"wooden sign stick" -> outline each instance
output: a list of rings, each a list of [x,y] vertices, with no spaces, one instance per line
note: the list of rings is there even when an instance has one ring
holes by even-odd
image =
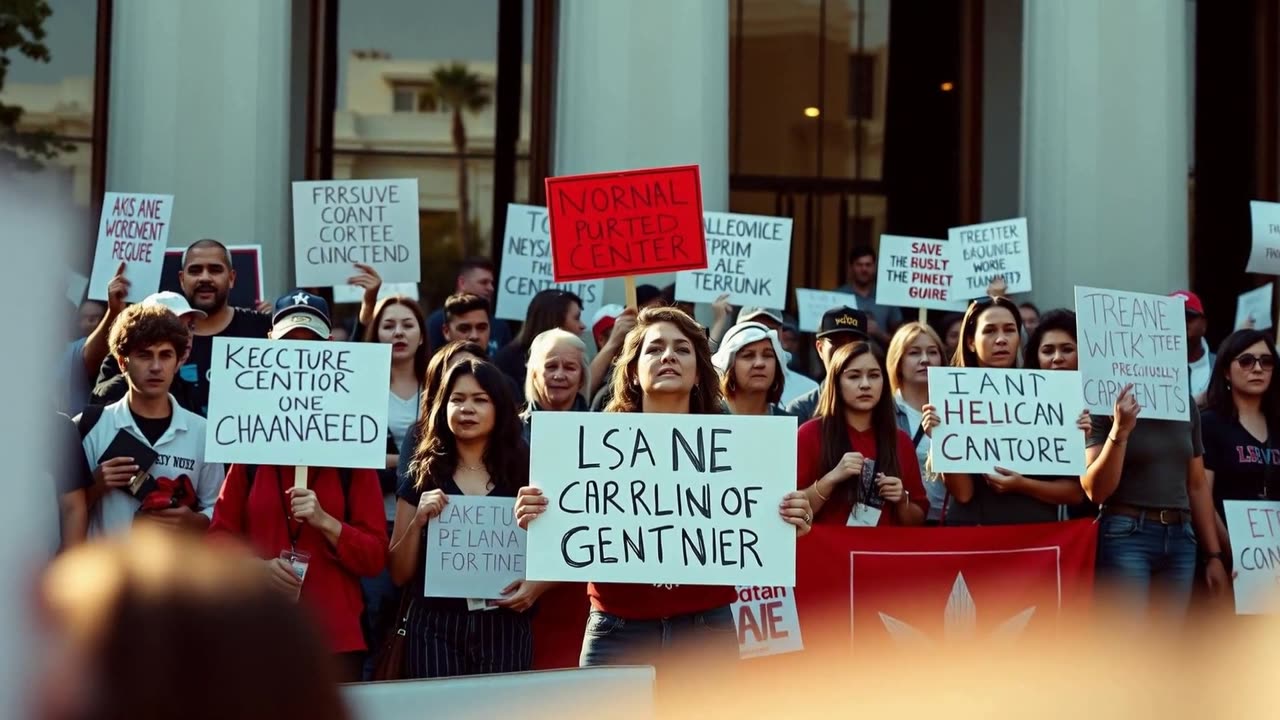
[[[919,312],[919,323],[923,325],[927,325],[927,320],[928,308],[921,308]]]
[[[625,307],[638,311],[637,302],[635,275],[624,275],[625,291]]]
[[[307,489],[308,470],[308,466],[295,466],[294,477],[294,489]]]

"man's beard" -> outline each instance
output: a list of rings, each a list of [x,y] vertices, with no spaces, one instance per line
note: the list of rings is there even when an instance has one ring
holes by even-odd
[[[192,293],[187,298],[188,302],[193,308],[201,310],[209,314],[219,311],[226,305],[228,297],[229,291],[220,290],[216,286],[208,285],[200,285],[193,289]],[[212,300],[201,303],[197,294],[202,290],[213,290],[213,296]]]

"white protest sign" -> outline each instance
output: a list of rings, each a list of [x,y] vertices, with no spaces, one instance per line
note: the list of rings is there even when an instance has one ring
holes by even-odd
[[[857,296],[851,293],[843,293],[801,288],[795,288],[798,310],[798,329],[802,332],[816,332],[820,329],[822,317],[828,310],[845,306],[857,309]]]
[[[386,448],[391,344],[249,339],[217,336],[213,339],[206,432],[205,459],[212,462],[383,469],[386,464]]]
[[[929,367],[929,399],[937,408],[942,423],[933,430],[932,470],[936,472],[991,473],[998,467],[1025,475],[1071,476],[1085,472],[1085,436],[1075,423],[1084,408],[1080,373],[1071,371],[1009,370],[996,369]]]
[[[882,235],[880,239],[880,257],[876,290],[876,304],[901,307],[918,307],[941,310],[964,311],[967,307],[967,302],[953,294],[957,268],[953,255],[954,245],[946,241],[902,236]]]
[[[1076,286],[1075,292],[1078,332],[1079,370],[1082,376],[1085,406],[1093,414],[1111,416],[1114,411],[1114,401],[1126,385],[1133,383],[1135,398],[1142,408],[1141,418],[1187,421],[1190,401],[1186,341],[1185,303],[1180,298]]]
[[[1026,218],[1007,220],[952,228],[948,229],[948,240],[954,244],[957,262],[953,294],[962,297],[975,297],[986,293],[986,289],[997,276],[1003,276],[1009,293],[1031,292],[1031,269]]]
[[[420,278],[419,206],[417,179],[382,179],[293,182],[292,187],[296,284],[305,287],[340,286],[355,273],[354,263],[369,264],[376,269],[384,282],[418,282]]]
[[[778,508],[784,496],[795,488],[796,443],[776,440],[795,436],[795,418],[721,415],[684,415],[633,413],[543,413],[533,413],[530,484],[541,489],[549,501],[546,511],[528,527],[527,578],[531,580],[714,585],[795,585],[795,529],[780,518]]]
[[[1224,500],[1224,510],[1236,575],[1233,586],[1237,614],[1274,614],[1280,611],[1280,501],[1244,501]]]
[[[89,284],[89,278],[75,271],[68,271],[66,296],[72,305],[79,306],[86,298],[85,294]]]
[[[738,636],[741,658],[762,657],[800,651],[804,649],[793,590],[786,587],[739,586],[737,599],[732,605]]]
[[[1247,272],[1275,275],[1280,275],[1280,203],[1250,201],[1252,232],[1252,243],[1250,256],[1246,268]]]
[[[426,597],[497,599],[504,597],[501,592],[513,582],[524,578],[526,533],[516,525],[514,518],[514,498],[450,495],[442,512],[429,521],[426,536],[424,587]]]
[[[728,293],[734,305],[780,309],[785,308],[793,219],[787,218],[714,212],[704,212],[703,217],[709,266],[704,270],[683,271],[676,274],[676,299],[681,301],[713,303],[720,295]]]
[[[132,303],[140,301],[159,289],[170,226],[173,203],[173,195],[110,193],[104,195],[94,261],[87,298],[97,300],[108,300],[107,288],[121,263],[125,264],[125,278],[131,282],[126,301]]]
[[[378,301],[391,296],[404,296],[415,300],[419,300],[419,293],[418,282],[406,282],[404,283],[384,283],[380,288],[376,296]],[[363,302],[364,289],[355,285],[337,285],[332,288],[335,304],[357,304]]]
[[[1250,319],[1253,323],[1253,329],[1264,330],[1272,327],[1272,313],[1274,284],[1271,282],[1239,295],[1234,330],[1245,329]]]
[[[545,289],[554,288],[573,293],[583,300],[582,317],[589,320],[601,306],[603,299],[603,280],[598,279],[561,283],[554,283],[550,250],[551,249],[547,208],[509,203],[503,245],[503,254],[495,314],[496,318],[524,322],[527,318],[528,306],[534,295]]]

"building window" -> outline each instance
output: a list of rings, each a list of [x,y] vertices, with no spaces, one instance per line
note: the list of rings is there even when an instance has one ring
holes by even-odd
[[[412,113],[418,111],[418,93],[415,89],[407,88],[399,88],[394,90],[393,99],[393,112],[398,113]]]
[[[869,120],[874,118],[874,109],[876,66],[876,56],[859,53],[850,53],[849,58],[848,78],[849,82],[847,115],[850,119]]]

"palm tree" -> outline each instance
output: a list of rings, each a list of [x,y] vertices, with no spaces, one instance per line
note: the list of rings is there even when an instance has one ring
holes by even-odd
[[[463,256],[467,255],[470,242],[470,205],[466,154],[467,138],[463,115],[464,110],[475,114],[487,107],[492,100],[490,83],[468,69],[466,63],[455,61],[448,65],[438,67],[432,73],[425,93],[422,97],[423,110],[433,110],[442,105],[452,112],[452,141],[458,160],[458,224],[459,250]]]

